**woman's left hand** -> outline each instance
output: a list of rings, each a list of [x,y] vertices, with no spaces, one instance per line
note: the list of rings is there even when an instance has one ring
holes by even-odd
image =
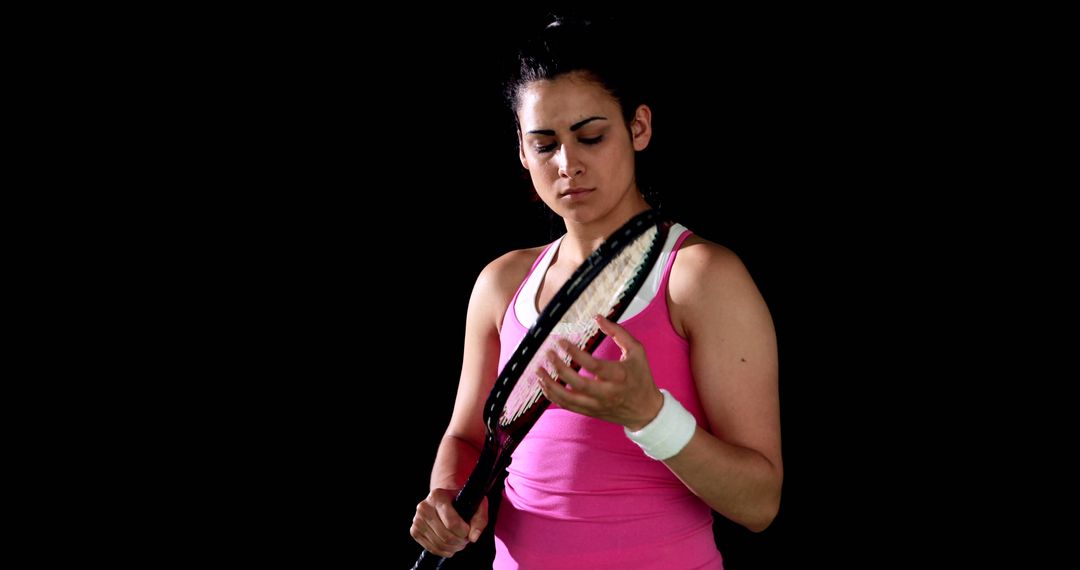
[[[554,351],[548,351],[547,356],[553,368],[566,386],[556,382],[542,367],[539,373],[544,396],[564,409],[623,425],[632,430],[639,430],[655,418],[663,404],[663,396],[654,383],[643,346],[621,326],[602,317],[596,316],[600,329],[611,338],[622,351],[621,359],[617,361],[597,359],[565,340],[560,340],[557,345],[569,354],[573,360],[580,364],[582,369],[594,374],[596,378],[584,378],[564,363]]]

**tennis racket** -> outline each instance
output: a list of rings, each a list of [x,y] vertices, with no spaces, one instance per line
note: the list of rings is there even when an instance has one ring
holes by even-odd
[[[560,338],[566,339],[591,354],[605,337],[594,318],[598,314],[616,322],[636,294],[658,258],[671,225],[669,221],[662,221],[658,211],[650,210],[637,215],[616,231],[584,261],[542,311],[498,376],[486,402],[483,413],[486,429],[485,443],[473,472],[452,503],[459,515],[468,522],[511,461],[511,454],[550,403],[542,394],[537,373],[542,368],[557,379],[557,372],[548,366],[546,354],[549,349],[561,354],[555,343]],[[445,559],[424,550],[413,566],[413,570],[441,568]],[[564,354],[564,361],[576,371],[580,366]]]

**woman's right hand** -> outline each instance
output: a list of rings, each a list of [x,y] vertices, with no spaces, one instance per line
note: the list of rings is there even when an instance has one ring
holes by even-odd
[[[423,501],[418,504],[410,531],[411,536],[428,551],[443,558],[448,558],[460,551],[470,542],[476,542],[488,523],[488,501],[485,497],[470,522],[466,523],[452,506],[452,501],[458,491],[446,489],[433,489]]]

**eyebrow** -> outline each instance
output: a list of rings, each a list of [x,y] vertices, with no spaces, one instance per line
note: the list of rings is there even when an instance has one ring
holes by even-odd
[[[569,130],[572,132],[595,120],[607,120],[607,117],[599,116],[593,116],[578,122],[572,125]],[[555,136],[555,131],[550,129],[541,129],[537,130],[531,130],[526,134],[533,134],[551,136]]]

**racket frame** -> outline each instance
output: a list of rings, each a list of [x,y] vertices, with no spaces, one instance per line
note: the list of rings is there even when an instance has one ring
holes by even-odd
[[[622,296],[605,317],[613,322],[619,319],[647,278],[660,255],[672,223],[661,219],[658,210],[648,210],[633,217],[615,232],[587,257],[543,309],[498,376],[484,406],[485,441],[476,465],[465,484],[453,500],[453,507],[464,520],[469,521],[483,500],[500,480],[510,463],[513,452],[549,405],[550,401],[541,395],[531,407],[505,426],[499,421],[502,410],[514,388],[531,361],[535,352],[541,349],[549,336],[578,297],[621,251],[647,230],[656,226],[657,232],[634,278],[628,285]],[[424,550],[413,569],[442,567],[443,559]],[[585,343],[583,350],[591,354],[607,335],[598,329]],[[571,361],[570,367],[576,372],[581,365]]]

